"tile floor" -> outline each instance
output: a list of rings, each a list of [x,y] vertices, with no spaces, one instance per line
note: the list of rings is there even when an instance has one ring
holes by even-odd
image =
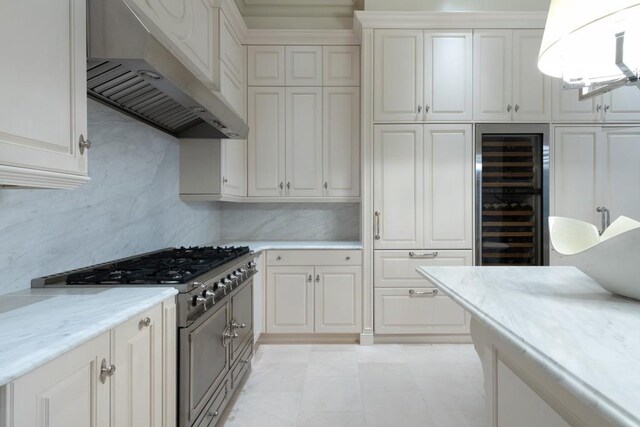
[[[481,364],[471,344],[404,345],[380,344],[372,346],[346,345],[261,345],[254,359],[253,370],[226,419],[225,427],[282,427],[286,426],[315,427],[412,427],[481,426],[484,412],[484,397]]]

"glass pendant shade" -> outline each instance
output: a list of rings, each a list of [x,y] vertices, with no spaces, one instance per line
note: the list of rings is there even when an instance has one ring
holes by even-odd
[[[552,0],[551,2],[537,66],[543,73],[553,77],[561,78],[568,83],[585,87],[595,84],[602,84],[625,78],[625,74],[616,63],[616,51],[617,35],[624,33],[623,62],[636,76],[640,66],[640,0]]]

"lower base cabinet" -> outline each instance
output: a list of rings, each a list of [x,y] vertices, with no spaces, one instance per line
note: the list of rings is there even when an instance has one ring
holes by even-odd
[[[4,387],[0,387],[0,426],[5,427],[161,427],[175,427],[175,374],[176,334],[175,319],[165,319],[175,313],[175,302],[172,298],[129,320],[20,377]],[[172,326],[165,329],[165,320]]]

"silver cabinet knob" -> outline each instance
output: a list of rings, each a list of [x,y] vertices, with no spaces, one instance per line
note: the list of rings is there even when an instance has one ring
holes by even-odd
[[[283,182],[280,182],[279,185],[279,189],[282,190],[283,190]]]
[[[417,110],[418,113],[421,113],[422,111],[422,106],[420,105],[418,105]]]
[[[102,359],[100,373],[100,381],[104,384],[106,381],[106,377],[110,377],[114,374],[116,370],[116,366],[113,364],[107,364],[107,363],[106,359]]]
[[[140,320],[139,323],[139,328],[147,327],[150,326],[151,322],[151,320],[149,317],[145,317],[145,318]]]
[[[596,111],[598,112],[602,110],[602,105],[598,104],[596,106]]]
[[[604,111],[605,113],[611,108],[610,105],[605,105],[604,107]]]
[[[282,257],[281,256],[277,256],[276,259],[278,261],[282,260]]]
[[[512,108],[512,106],[513,105],[509,104],[507,106],[507,111],[510,112],[511,112]]]
[[[83,154],[85,149],[90,149],[92,144],[90,140],[84,138],[84,137],[81,133],[79,140],[79,148],[81,156]]]
[[[287,182],[286,186],[288,191],[289,189],[290,191],[291,186],[290,182]]]
[[[351,259],[351,257],[350,256],[346,256],[345,260],[348,261],[352,260]]]
[[[431,106],[427,105],[425,107],[425,113],[429,113],[430,109],[430,107]]]
[[[223,177],[223,184],[227,184],[228,183],[228,179],[225,177]]]
[[[515,112],[517,113],[519,111],[520,107],[517,103],[514,108]]]
[[[327,190],[328,188],[328,182],[325,181],[324,184],[324,189]]]

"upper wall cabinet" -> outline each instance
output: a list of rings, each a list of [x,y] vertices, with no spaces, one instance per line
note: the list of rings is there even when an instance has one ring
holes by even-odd
[[[472,120],[472,31],[375,30],[374,39],[374,121],[384,123],[465,120]]]
[[[248,46],[248,86],[284,86],[285,82],[285,46]]]
[[[90,138],[87,132],[86,63],[86,6],[84,0],[35,0],[28,2],[3,2],[0,15],[0,55],[3,63],[0,72],[0,185],[48,188],[74,188],[87,181],[87,150],[82,142]]]
[[[640,122],[640,89],[633,86],[619,88],[602,95],[582,100],[579,99],[579,89],[563,90],[561,79],[553,79],[553,121],[562,122]]]
[[[322,86],[323,82],[322,77],[322,46],[287,46],[285,49],[285,86]]]
[[[476,30],[474,36],[474,108],[473,119],[479,121],[520,121],[524,122],[537,121],[549,122],[551,117],[551,80],[537,69],[537,58],[542,37],[542,30]]]
[[[360,86],[360,48],[357,46],[323,46],[323,86]]]

